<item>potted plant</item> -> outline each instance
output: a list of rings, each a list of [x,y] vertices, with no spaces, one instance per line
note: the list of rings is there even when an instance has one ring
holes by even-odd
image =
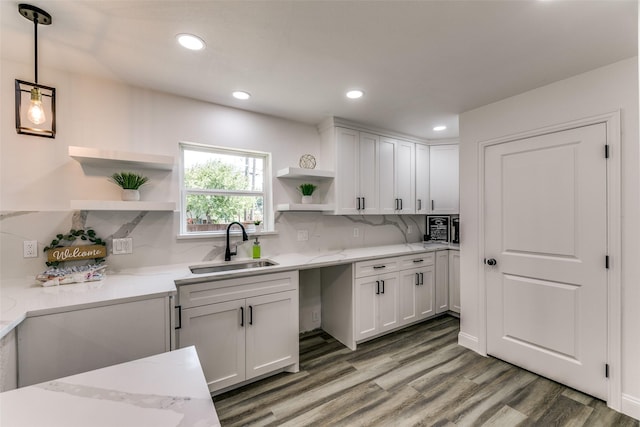
[[[260,232],[262,229],[261,222],[263,221],[259,220],[254,220],[255,231],[258,232]]]
[[[148,177],[139,174],[134,172],[121,172],[115,173],[110,177],[111,181],[119,186],[123,189],[122,196],[122,200],[129,201],[136,201],[140,200],[139,188],[148,181]]]
[[[299,186],[299,189],[302,194],[302,198],[301,202],[304,204],[308,204],[312,203],[312,195],[315,190],[317,187],[316,185],[308,183],[304,183]]]

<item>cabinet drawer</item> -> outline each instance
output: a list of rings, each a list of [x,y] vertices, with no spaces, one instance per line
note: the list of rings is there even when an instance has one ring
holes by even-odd
[[[435,264],[435,255],[433,251],[428,253],[424,253],[407,256],[402,257],[399,261],[399,266],[400,270],[403,270],[433,265]]]
[[[297,289],[298,279],[298,271],[269,274],[265,274],[234,279],[226,279],[179,286],[179,299],[178,303],[184,309],[205,305],[229,301]]]
[[[386,258],[368,261],[356,262],[355,265],[355,277],[357,278],[386,273],[398,271],[398,264],[399,258],[395,257],[393,258]]]

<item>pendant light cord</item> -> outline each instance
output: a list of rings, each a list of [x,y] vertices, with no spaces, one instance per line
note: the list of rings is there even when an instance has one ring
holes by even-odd
[[[35,83],[38,84],[38,42],[37,40],[38,16],[36,12],[33,22],[34,22],[34,43],[35,49],[34,47],[35,63]]]

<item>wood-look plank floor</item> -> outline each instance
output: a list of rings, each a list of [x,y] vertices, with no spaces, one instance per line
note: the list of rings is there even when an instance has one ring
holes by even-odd
[[[450,316],[443,316],[359,345],[354,353],[321,330],[303,334],[300,338],[300,372],[295,374],[283,373],[215,397],[214,402],[223,426],[517,426],[594,426],[639,427],[638,421],[609,409],[604,402],[494,358],[485,358],[456,344],[460,320]]]

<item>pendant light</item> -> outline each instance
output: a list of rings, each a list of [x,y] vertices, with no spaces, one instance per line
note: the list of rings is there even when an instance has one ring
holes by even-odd
[[[16,79],[15,84],[16,108],[16,129],[19,134],[27,134],[46,137],[55,138],[55,88],[42,85],[38,83],[38,24],[45,25],[50,25],[52,21],[51,15],[38,7],[27,4],[19,4],[18,10],[21,15],[34,23],[34,55],[35,83],[28,82]],[[22,124],[28,122],[28,127]]]

